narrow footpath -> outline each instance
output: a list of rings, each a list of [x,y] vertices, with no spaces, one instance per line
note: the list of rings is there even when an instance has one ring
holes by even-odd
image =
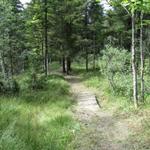
[[[130,133],[127,124],[120,119],[119,120],[115,118],[111,112],[104,111],[98,104],[94,92],[93,92],[82,84],[82,80],[79,77],[75,76],[66,76],[66,80],[70,83],[71,87],[72,93],[77,101],[77,105],[75,107],[73,111],[76,119],[80,122],[81,126],[81,132],[76,136],[75,143],[75,149],[78,150],[134,150],[134,148],[130,146],[129,145],[127,141],[128,138]]]

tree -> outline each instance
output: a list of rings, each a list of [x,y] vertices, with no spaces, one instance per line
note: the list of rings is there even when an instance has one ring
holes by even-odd
[[[82,11],[83,11],[82,7],[84,3],[81,1],[75,1],[77,0],[69,1],[65,0],[61,1],[62,2],[55,0],[57,1],[53,2],[52,8],[52,12],[53,16],[55,19],[52,26],[53,34],[52,40],[53,42],[53,46],[56,51],[54,53],[58,55],[62,61],[62,66],[64,74],[65,72],[69,73],[71,70],[71,64],[75,55],[75,53],[77,54],[79,50],[77,50],[75,42],[76,40],[79,29],[78,27],[82,24]],[[80,16],[81,16],[81,18],[77,17]]]
[[[117,1],[106,1],[113,6],[117,6],[119,5],[128,13],[131,18],[132,32],[132,42],[131,46],[132,58],[132,66],[133,84],[133,94],[134,104],[136,108],[138,104],[138,102],[137,79],[137,68],[136,63],[137,65],[136,59],[136,55],[137,53],[135,47],[136,42],[135,39],[135,31],[138,31],[136,30],[135,29],[136,21],[136,17],[139,16],[138,13],[141,12],[140,15],[140,47],[141,65],[141,96],[143,100],[144,98],[144,60],[143,43],[143,14],[144,10],[149,10],[149,1],[145,0],[146,1],[134,0],[130,1],[126,0],[121,0]]]
[[[136,60],[136,56],[135,41],[135,12],[137,8],[137,5],[136,0],[131,1],[125,0],[121,0],[123,1],[119,1],[120,4],[126,11],[131,17],[132,34],[131,51],[131,55],[132,53],[131,58],[132,69],[133,81],[133,97],[135,108],[137,108],[138,104],[138,95],[137,80],[137,75]],[[115,4],[118,3],[118,1],[111,1],[109,2],[113,5],[117,5]]]
[[[48,12],[48,8],[47,10],[48,5],[47,4],[47,0],[44,0],[44,34],[45,48],[45,74],[47,77],[48,73],[48,68],[49,70],[48,65],[49,62],[48,57],[48,22],[47,24],[48,20],[48,16],[47,18]]]
[[[21,72],[24,68],[24,58],[20,56],[24,53],[25,45],[25,39],[23,33],[25,28],[24,23],[23,8],[19,0],[11,1],[13,0],[7,0],[5,1],[0,1],[1,5],[1,18],[3,21],[0,26],[1,27],[0,30],[2,36],[0,37],[2,42],[1,45],[1,65],[3,69],[3,75],[5,79],[8,78],[12,78],[14,74]]]
[[[133,81],[133,95],[135,108],[137,108],[138,104],[138,98],[137,83],[137,73],[136,62],[136,58],[135,43],[135,9],[133,5],[132,7],[131,13],[132,25],[132,47],[131,45],[132,49],[131,47],[132,55],[132,67]]]
[[[142,1],[144,0],[140,1],[139,5],[140,15],[140,51],[141,65],[141,98],[144,103],[144,89],[145,91],[144,82],[144,57],[143,42],[143,17],[144,13],[149,12],[150,7],[150,3],[147,1]]]
[[[96,0],[92,0],[90,3],[89,10],[89,27],[91,34],[92,47],[93,59],[93,69],[96,69],[96,57],[99,51],[99,49],[103,47],[103,34],[102,30],[104,29],[103,26],[103,9],[101,5]]]
[[[48,34],[45,35],[45,3],[42,3],[41,0],[36,0],[38,1],[32,1],[24,11],[24,13],[26,17],[26,31],[25,35],[27,36],[27,44],[26,44],[28,48],[27,56],[29,64],[29,67],[36,71],[41,71],[45,73],[45,76],[47,73],[47,69],[45,68],[45,64],[47,67],[47,63],[45,63],[49,61],[45,61],[48,54],[46,54],[45,51],[47,47],[50,48],[44,44],[48,40]],[[47,37],[47,40],[45,40],[45,37]],[[47,30],[46,34],[48,32]],[[48,26],[47,29],[48,31]],[[48,51],[47,52],[48,53]]]

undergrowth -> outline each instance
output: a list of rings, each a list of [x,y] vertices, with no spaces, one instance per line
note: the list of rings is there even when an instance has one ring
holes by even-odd
[[[64,80],[62,76],[50,75],[47,80],[48,84],[48,88],[41,90],[32,90],[27,88],[27,82],[28,76],[18,77],[18,82],[22,85],[20,94],[16,96],[1,96],[0,99],[0,149],[3,150],[71,150],[72,148],[71,142],[74,136],[74,132],[76,124],[72,117],[70,109],[74,102],[70,95],[69,91],[69,87],[68,83]]]

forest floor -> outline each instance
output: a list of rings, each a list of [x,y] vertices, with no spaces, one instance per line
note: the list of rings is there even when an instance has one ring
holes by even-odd
[[[120,116],[118,117],[115,116],[113,111],[102,108],[98,102],[96,97],[95,95],[95,91],[86,87],[82,82],[81,78],[77,76],[66,76],[67,81],[70,83],[73,95],[77,101],[77,105],[74,107],[73,111],[76,119],[80,122],[81,128],[81,130],[77,135],[74,142],[75,142],[75,149],[78,150],[133,150],[138,149],[130,140],[130,135],[132,135],[133,134],[131,128],[130,129],[130,124],[128,119]],[[101,102],[100,98],[99,102]]]

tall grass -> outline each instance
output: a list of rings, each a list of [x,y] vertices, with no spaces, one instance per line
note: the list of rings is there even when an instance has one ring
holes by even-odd
[[[23,87],[22,92],[17,96],[6,96],[0,97],[0,149],[3,150],[71,150],[72,148],[70,144],[74,136],[74,132],[73,134],[75,124],[76,124],[72,117],[70,109],[74,102],[69,93],[69,86],[65,80],[60,76],[52,75],[48,77],[48,88],[45,90],[41,90],[33,91]],[[23,84],[25,81],[19,81]]]

